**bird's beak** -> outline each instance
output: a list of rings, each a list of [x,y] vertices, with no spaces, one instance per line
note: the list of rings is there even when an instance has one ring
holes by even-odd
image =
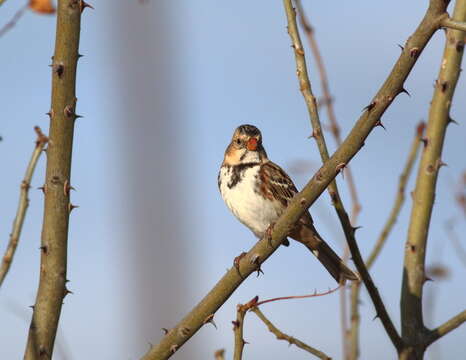
[[[247,143],[247,149],[250,151],[256,151],[257,147],[257,139],[253,137],[254,138],[250,138]]]

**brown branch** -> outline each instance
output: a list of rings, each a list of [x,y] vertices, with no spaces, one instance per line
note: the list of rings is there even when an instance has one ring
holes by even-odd
[[[167,359],[192,336],[202,327],[206,318],[211,317],[246,278],[276,250],[301,216],[317,199],[339,172],[338,164],[348,163],[362,147],[365,140],[395,97],[402,91],[404,82],[418,59],[419,55],[440,25],[441,20],[446,17],[446,2],[439,0],[431,0],[430,5],[424,17],[416,30],[409,38],[404,49],[389,75],[369,106],[356,123],[346,139],[333,155],[324,164],[310,180],[300,193],[296,195],[294,199],[276,222],[271,235],[271,240],[265,239],[260,240],[240,261],[237,267],[231,268],[214,287],[157,345],[152,347],[144,356],[143,360],[160,359]],[[189,333],[180,333],[180,328],[189,328]]]
[[[427,341],[427,345],[429,345],[447,334],[466,322],[466,310],[465,310],[450,319],[435,329],[431,331],[428,337]]]
[[[63,301],[68,291],[65,286],[67,279],[67,250],[69,215],[72,206],[70,202],[70,182],[73,135],[76,116],[75,112],[76,102],[75,90],[80,30],[81,13],[84,3],[79,0],[59,0],[58,5],[55,49],[52,66],[52,97],[50,115],[49,143],[47,151],[47,160],[44,190],[45,195],[44,214],[41,241],[41,260],[39,285],[32,317],[24,359],[28,360],[45,359],[51,359]]]
[[[36,165],[45,146],[48,141],[48,139],[42,132],[40,128],[37,125],[34,129],[37,135],[37,139],[35,143],[35,147],[28,165],[23,179],[20,186],[20,196],[17,210],[7,248],[3,257],[0,269],[0,288],[9,270],[14,257],[15,253],[20,237],[27,209],[29,205],[29,200],[28,195],[32,178]]]
[[[342,285],[340,285],[335,288],[331,289],[327,291],[319,293],[316,291],[312,294],[305,295],[291,296],[278,297],[265,300],[255,303],[254,302],[254,306],[259,306],[268,303],[278,301],[296,299],[304,299],[318,297],[325,296],[330,294],[338,290],[339,290]]]
[[[234,353],[233,360],[242,360],[244,346],[246,343],[244,340],[243,335],[244,321],[245,315],[249,308],[248,304],[243,305],[238,303],[237,308],[237,317],[235,321],[232,321],[233,325],[234,337]]]
[[[415,134],[408,156],[406,163],[399,179],[398,189],[396,199],[389,216],[369,256],[366,261],[367,270],[371,268],[375,260],[378,256],[396,221],[405,199],[405,195],[406,185],[414,165],[424,132],[425,125],[422,121],[416,128]],[[360,317],[359,311],[360,295],[360,284],[352,285],[351,292],[351,326],[349,336],[349,346],[350,350],[349,359],[357,359],[359,356],[359,339]]]
[[[447,126],[450,121],[449,111],[459,75],[464,46],[464,32],[456,30],[447,30],[446,35],[446,44],[430,108],[426,134],[424,141],[425,146],[420,162],[415,189],[413,196],[413,202],[407,239],[405,249],[403,278],[401,296],[401,314],[402,334],[406,347],[406,351],[412,359],[422,357],[426,347],[423,340],[429,333],[424,324],[422,306],[423,286],[426,280],[425,269],[425,258],[428,234],[435,195],[438,173],[443,163],[441,157]],[[456,21],[464,21],[466,17],[466,1],[457,1],[452,17]]]
[[[258,307],[254,307],[250,310],[255,313],[258,317],[277,338],[279,340],[283,340],[287,341],[290,345],[292,344],[296,346],[321,359],[327,360],[331,360],[331,358],[321,351],[308,345],[301,341],[297,339],[282,332],[271,323],[259,309]]]
[[[344,231],[345,236],[355,264],[368,291],[376,309],[377,314],[381,321],[394,346],[398,349],[402,348],[401,339],[386,309],[375,285],[363,262],[354,234],[355,230],[351,225],[350,220],[339,195],[335,179],[329,184],[329,192]],[[284,0],[285,9],[288,23],[288,32],[292,41],[296,60],[297,74],[302,92],[310,114],[313,131],[323,163],[329,161],[329,156],[324,136],[322,131],[315,99],[313,95],[306,67],[304,52],[300,38],[296,22],[296,14],[292,4],[291,0]],[[336,171],[341,171],[346,165],[346,161],[337,165]]]

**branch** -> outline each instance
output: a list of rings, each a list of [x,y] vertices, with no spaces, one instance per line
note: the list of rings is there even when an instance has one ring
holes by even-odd
[[[443,20],[441,24],[444,27],[459,30],[466,32],[466,22],[462,21],[456,21],[450,18],[447,18]]]
[[[416,128],[415,136],[410,149],[406,163],[399,179],[397,195],[392,209],[385,225],[371,253],[366,261],[367,270],[371,268],[375,260],[378,256],[397,219],[405,198],[405,190],[407,182],[412,171],[415,160],[416,160],[422,137],[424,132],[425,125],[422,121]],[[360,316],[359,312],[360,292],[360,284],[351,287],[351,326],[349,338],[350,348],[350,359],[357,359],[359,355],[359,338]]]
[[[335,179],[329,184],[329,192],[342,226],[355,264],[369,293],[378,315],[384,327],[394,346],[398,349],[402,348],[401,339],[386,309],[375,285],[371,277],[366,268],[358,247],[354,234],[355,230],[352,226],[341,199],[339,195]],[[312,93],[310,82],[308,77],[304,54],[296,22],[296,14],[292,4],[291,0],[284,0],[285,9],[288,22],[288,31],[291,38],[295,52],[296,65],[301,91],[305,99],[311,119],[313,129],[313,133],[318,145],[322,160],[325,164],[329,159],[329,155],[322,131],[317,109],[315,98]],[[346,166],[346,162],[341,162],[336,167],[336,171],[340,171]]]
[[[81,12],[83,8],[83,2],[79,0],[59,0],[58,5],[55,48],[52,67],[52,97],[50,115],[49,143],[47,153],[46,177],[44,187],[45,198],[44,213],[41,241],[41,255],[40,278],[24,359],[28,360],[43,359],[51,359],[63,300],[68,292],[65,285],[67,268],[67,249],[69,214],[72,207],[70,200],[70,182],[73,135],[76,116],[75,112],[76,100],[75,91],[80,29]]]
[[[423,286],[426,280],[425,269],[425,258],[427,241],[438,175],[440,169],[443,164],[441,157],[447,126],[450,121],[449,111],[459,75],[464,46],[464,33],[457,30],[448,30],[446,34],[447,39],[435,88],[430,108],[426,134],[424,141],[425,146],[420,162],[415,189],[413,196],[413,202],[407,239],[405,249],[403,278],[401,296],[401,319],[403,340],[417,352],[424,351],[419,349],[419,342],[420,334],[428,332],[424,325],[422,305]],[[455,7],[453,18],[458,21],[464,21],[466,17],[466,1],[457,1]]]
[[[28,195],[33,174],[39,158],[48,140],[48,139],[42,132],[40,128],[37,125],[34,129],[37,135],[37,139],[35,143],[35,147],[28,165],[23,179],[20,186],[20,195],[19,202],[15,219],[14,219],[12,231],[10,235],[9,242],[1,263],[0,272],[0,288],[10,268],[20,237],[27,209],[29,205],[29,200]]]
[[[295,0],[297,11],[301,25],[308,40],[309,45],[317,67],[324,99],[327,110],[327,115],[330,122],[330,130],[336,142],[337,146],[340,146],[342,142],[340,130],[333,106],[333,98],[330,91],[327,73],[318,45],[314,33],[314,29],[305,13],[300,0]],[[352,202],[351,219],[351,223],[355,224],[358,216],[361,210],[361,205],[359,201],[353,176],[349,166],[345,173]]]
[[[260,320],[262,320],[269,330],[271,332],[276,336],[278,340],[283,340],[287,341],[290,345],[292,344],[314,355],[320,359],[327,360],[331,360],[331,358],[321,351],[310,346],[301,341],[282,332],[271,323],[259,309],[258,307],[254,307],[250,310],[257,315]]]
[[[237,307],[237,317],[235,321],[232,321],[233,325],[234,337],[234,353],[233,360],[241,360],[242,358],[244,345],[247,343],[244,340],[243,335],[244,321],[245,315],[249,308],[248,304],[244,305],[238,304]]]
[[[224,349],[220,349],[216,351],[215,350],[214,356],[215,360],[225,360],[225,351]]]
[[[427,341],[427,345],[431,344],[442,337],[466,322],[466,310],[465,310],[450,319],[435,329],[431,331],[429,337]]]
[[[157,345],[153,347],[143,356],[143,360],[162,359],[167,359],[173,354],[173,350],[180,347],[201,328],[205,320],[213,315],[243,281],[276,250],[301,216],[317,199],[339,172],[338,164],[348,163],[362,147],[365,140],[393,100],[403,90],[403,84],[416,62],[420,54],[432,36],[439,27],[442,20],[446,15],[446,3],[439,0],[432,0],[425,16],[416,30],[408,40],[403,51],[385,82],[372,101],[373,105],[366,109],[345,140],[335,153],[330,157],[289,205],[274,225],[270,240],[262,239],[239,261],[238,268],[232,267],[214,287]],[[189,333],[178,331],[183,328],[187,328]]]

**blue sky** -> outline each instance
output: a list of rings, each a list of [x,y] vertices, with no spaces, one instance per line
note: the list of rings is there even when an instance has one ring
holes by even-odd
[[[164,99],[171,101],[171,133],[161,144],[178,162],[158,171],[167,172],[162,183],[158,174],[144,180],[173,194],[174,206],[183,217],[172,225],[179,236],[169,238],[187,261],[170,270],[175,278],[185,273],[186,284],[169,284],[164,298],[153,302],[153,312],[167,313],[171,323],[154,323],[154,328],[171,327],[213,286],[240,252],[249,249],[256,239],[229,213],[218,192],[216,176],[225,148],[235,127],[248,122],[261,128],[269,157],[289,171],[297,161],[308,161],[311,167],[303,173],[290,173],[299,187],[304,184],[321,161],[314,142],[306,137],[311,133],[307,111],[297,85],[294,60],[281,2],[255,1],[217,2],[213,1],[129,2],[121,4],[105,0],[93,4],[96,10],[83,13],[80,52],[86,55],[78,64],[78,112],[86,117],[77,122],[71,183],[78,189],[71,197],[81,207],[71,214],[69,262],[72,295],[65,300],[58,342],[73,359],[136,359],[147,350],[148,342],[156,342],[163,334],[134,332],[132,320],[137,300],[129,289],[139,280],[128,254],[137,222],[128,215],[144,199],[146,190],[133,186],[138,175],[131,152],[139,144],[154,164],[166,155],[154,143],[159,134],[126,130],[142,122],[138,114],[152,114],[154,123],[166,120],[157,116],[158,92],[149,68],[144,67],[151,55],[163,72],[166,67]],[[425,12],[424,6],[403,2],[305,2],[327,67],[338,119],[345,137],[387,75],[399,54],[398,44],[403,44]],[[20,180],[33,147],[35,124],[47,132],[50,101],[50,57],[53,52],[55,18],[26,13],[14,28],[0,39],[2,77],[0,162],[4,170],[0,190],[0,240],[5,247],[16,207]],[[417,122],[426,117],[441,59],[444,35],[439,31],[424,52],[405,85],[412,97],[400,95],[382,118],[387,130],[376,128],[351,164],[363,207],[359,222],[358,240],[363,254],[367,255],[382,228],[393,202],[399,175]],[[453,188],[465,167],[464,129],[466,90],[464,80],[460,78],[451,113],[461,126],[449,128],[442,160],[450,165],[441,170],[429,237],[428,264],[442,262],[451,270],[449,279],[426,284],[426,293],[435,293],[435,309],[431,326],[437,325],[466,307],[464,269],[443,228],[448,219],[457,218],[457,233],[464,233],[465,223],[453,200]],[[217,348],[227,348],[227,356],[232,357],[233,341],[231,322],[235,317],[235,306],[258,295],[262,298],[308,293],[334,286],[332,278],[299,245],[279,250],[263,267],[266,276],[249,278],[216,314],[217,329],[206,327],[176,355],[181,359],[209,358]],[[43,197],[39,191],[30,190],[31,204],[13,267],[0,292],[0,346],[6,359],[22,357],[29,319],[37,285]],[[321,298],[268,304],[262,309],[280,329],[340,359],[339,296],[335,294]],[[399,325],[399,299],[404,245],[411,203],[409,196],[394,230],[372,273],[394,322]],[[301,359],[304,353],[276,340],[252,314],[245,320],[246,358]],[[362,297],[362,358],[393,358],[394,352],[378,320],[372,321],[375,312],[364,290]],[[320,231],[341,254],[342,234],[327,194],[323,194],[311,210]],[[433,358],[461,358],[466,330],[465,326],[441,340],[429,354]],[[155,91],[141,95],[133,117],[124,112],[124,98],[140,85]],[[18,8],[16,2],[8,1],[0,8],[0,24],[4,24]],[[160,211],[156,203],[145,212],[145,223],[158,224]],[[170,35],[160,48],[151,42],[151,33],[155,29]],[[43,183],[45,159],[41,159],[33,181],[33,189]],[[315,67],[308,61],[314,92],[320,94]],[[344,179],[337,178],[347,209],[351,208]],[[170,307],[170,293],[182,289],[183,297]],[[123,21],[116,7],[121,6],[131,19],[140,18],[140,22]],[[161,10],[165,16],[155,26],[145,28]],[[153,243],[165,246],[154,224]],[[130,66],[123,54],[138,49]],[[330,150],[335,150],[334,141],[327,135]],[[175,175],[174,187],[165,181]],[[415,172],[407,188],[413,190]],[[327,122],[325,111],[320,113],[323,123]],[[148,287],[160,286],[155,279]]]

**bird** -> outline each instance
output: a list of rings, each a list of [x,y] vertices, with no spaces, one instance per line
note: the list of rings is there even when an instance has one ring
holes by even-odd
[[[245,124],[237,127],[227,148],[218,175],[218,186],[222,197],[227,206],[238,220],[246,226],[260,239],[268,233],[276,221],[284,211],[298,191],[288,174],[280,167],[268,159],[267,154],[262,144],[262,135],[259,129],[252,125]],[[359,275],[346,266],[342,260],[322,238],[314,227],[312,218],[308,210],[302,216],[287,236],[305,245],[318,259],[336,281],[340,284],[348,280],[359,280]],[[285,237],[283,245],[289,245],[288,241]]]

